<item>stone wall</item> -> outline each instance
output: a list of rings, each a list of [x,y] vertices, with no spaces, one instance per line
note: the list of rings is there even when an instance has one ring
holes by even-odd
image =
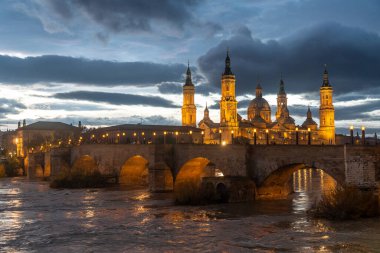
[[[366,188],[376,187],[379,174],[378,176],[380,165],[380,147],[360,146],[354,146],[348,145],[344,147],[345,161],[345,169],[346,183]]]
[[[45,158],[45,154],[41,152],[37,152],[39,153],[29,153],[27,159],[28,160],[26,170],[26,174],[29,179],[31,179],[40,178],[44,176],[44,168]]]

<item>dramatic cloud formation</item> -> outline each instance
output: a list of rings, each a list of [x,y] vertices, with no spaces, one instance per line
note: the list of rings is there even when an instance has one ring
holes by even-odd
[[[204,55],[199,58],[200,70],[205,74],[211,85],[218,86],[220,82],[220,77],[224,67],[224,60],[227,48],[229,46],[232,64],[232,71],[236,74],[237,82],[237,93],[242,94],[249,93],[253,94],[256,86],[257,80],[261,80],[264,93],[277,93],[281,72],[284,77],[287,92],[293,93],[318,91],[322,81],[323,65],[327,62],[330,73],[330,79],[336,94],[354,91],[359,89],[366,89],[379,86],[380,74],[379,70],[380,62],[380,39],[379,35],[356,28],[345,27],[336,23],[326,23],[309,28],[277,41],[271,40],[266,42],[253,38],[249,29],[245,27],[241,28],[231,39],[223,41],[217,46],[211,49]]]
[[[24,59],[20,58],[0,55],[0,82],[6,83],[27,84],[31,84],[43,82],[74,83],[95,85],[110,86],[129,84],[139,86],[143,86],[168,81],[180,81],[186,70],[186,66],[182,64],[162,64],[143,62],[116,62],[59,56],[51,55],[36,57],[28,57]]]
[[[196,91],[196,103],[199,109],[204,107],[207,101],[213,118],[216,122],[219,116],[220,82],[227,48],[231,49],[232,71],[236,74],[239,112],[244,118],[258,80],[262,83],[264,96],[269,100],[272,107],[272,116],[275,109],[275,95],[282,73],[289,98],[289,110],[300,124],[304,118],[309,103],[314,115],[318,119],[319,90],[322,80],[323,65],[327,63],[334,92],[337,125],[346,126],[351,124],[380,126],[379,96],[380,92],[380,4],[378,0],[359,1],[355,0],[287,0],[245,1],[215,0],[204,1],[194,0],[127,0],[9,0],[1,2],[0,15],[0,97],[8,100],[0,100],[0,122],[13,122],[19,118],[58,120],[68,122],[74,119],[88,119],[92,125],[121,124],[134,119],[135,110],[141,105],[160,106],[153,113],[163,117],[149,118],[150,122],[180,123],[180,103],[186,68],[185,64],[189,59]],[[153,117],[151,110],[141,110],[141,117]],[[97,112],[105,113],[108,118],[97,119]],[[198,116],[203,114],[203,110],[198,110]]]
[[[62,93],[58,93],[54,95],[55,98],[64,99],[82,100],[86,101],[101,102],[117,105],[143,105],[159,107],[175,108],[179,106],[176,106],[170,101],[160,97],[152,96],[147,96],[127,94],[115,93],[98,92],[82,91],[74,91],[72,92]]]

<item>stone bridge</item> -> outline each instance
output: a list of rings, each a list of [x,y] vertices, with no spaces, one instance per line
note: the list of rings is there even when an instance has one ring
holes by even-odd
[[[265,145],[201,145],[197,144],[157,145],[148,144],[144,145],[118,144],[88,144],[62,149],[53,149],[49,152],[42,154],[35,153],[28,156],[28,175],[42,175],[36,172],[36,168],[42,168],[45,176],[56,176],[65,169],[83,165],[85,161],[91,161],[102,174],[117,177],[121,183],[132,184],[137,182],[141,184],[147,184],[152,191],[165,191],[172,190],[175,185],[183,180],[210,178],[217,176],[223,176],[223,183],[230,178],[250,179],[256,186],[256,198],[282,198],[291,192],[291,181],[293,172],[303,168],[313,168],[322,170],[334,178],[338,184],[350,184],[362,187],[376,187],[380,177],[380,147],[374,146],[347,146]],[[214,178],[211,182],[218,182]]]

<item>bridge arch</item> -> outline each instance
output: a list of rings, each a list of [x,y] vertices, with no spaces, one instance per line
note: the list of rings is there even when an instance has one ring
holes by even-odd
[[[335,171],[327,168],[311,166],[311,165],[300,163],[295,164],[290,164],[280,167],[272,172],[258,185],[256,195],[256,199],[283,199],[293,192],[293,183],[292,181],[293,177],[293,173],[303,169],[318,169],[322,171],[332,178],[333,178],[336,184],[344,184],[344,177],[333,172]]]
[[[148,186],[149,182],[149,163],[147,159],[140,155],[134,155],[126,160],[123,164],[120,169],[119,178],[119,183],[123,185],[146,186]]]
[[[192,181],[194,183],[198,185],[201,183],[201,178],[206,177],[214,177],[217,171],[218,176],[219,175],[223,175],[223,173],[219,168],[217,169],[215,164],[210,161],[209,159],[202,157],[198,157],[190,159],[186,162],[180,167],[179,171],[176,176],[175,181],[175,186],[184,182]]]

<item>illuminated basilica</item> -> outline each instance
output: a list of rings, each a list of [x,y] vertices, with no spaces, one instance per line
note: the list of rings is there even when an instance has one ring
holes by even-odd
[[[287,96],[284,82],[281,78],[277,95],[277,106],[274,119],[272,119],[271,107],[267,101],[263,96],[263,89],[259,83],[256,88],[256,96],[250,103],[247,109],[247,119],[243,119],[237,112],[237,107],[238,103],[235,92],[236,79],[231,69],[231,63],[228,51],[225,63],[225,69],[222,75],[221,80],[220,119],[220,123],[216,123],[210,118],[209,111],[206,104],[203,119],[198,123],[198,127],[202,129],[204,144],[224,144],[239,143],[262,144],[326,144],[335,145],[335,131],[333,97],[333,90],[329,80],[326,67],[323,74],[323,80],[320,91],[319,125],[314,121],[310,108],[305,108],[306,118],[302,125],[296,125],[295,121],[291,116],[287,106]],[[186,75],[186,81],[183,88],[182,125],[196,127],[196,107],[194,101],[195,88],[192,82],[190,68],[188,67]]]

